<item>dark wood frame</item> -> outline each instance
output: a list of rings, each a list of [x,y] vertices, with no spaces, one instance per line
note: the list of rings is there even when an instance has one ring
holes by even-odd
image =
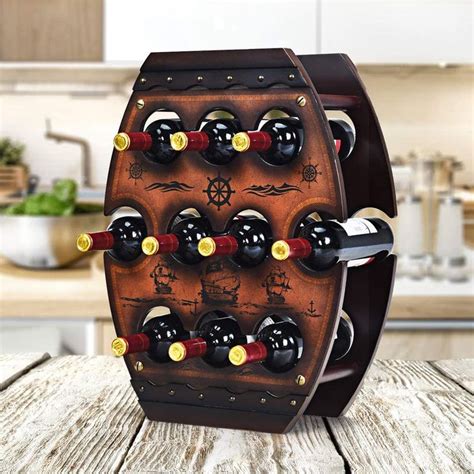
[[[215,229],[223,230],[231,217],[243,209],[254,209],[265,215],[278,238],[292,235],[299,220],[311,211],[343,220],[364,207],[377,207],[393,218],[396,212],[393,184],[387,153],[377,119],[354,66],[345,55],[296,56],[289,49],[268,50],[164,53],[152,53],[143,64],[120,126],[120,131],[140,131],[148,116],[157,109],[173,110],[178,114],[187,130],[192,130],[207,111],[217,108],[230,109],[240,120],[244,130],[253,129],[264,112],[277,106],[300,117],[306,132],[304,146],[297,160],[286,167],[271,167],[255,153],[242,154],[230,164],[218,167],[207,163],[197,152],[184,153],[170,165],[153,164],[140,152],[113,152],[104,209],[107,215],[122,206],[134,207],[144,217],[149,233],[164,233],[175,215],[182,209],[194,207],[208,215]],[[270,312],[289,314],[299,324],[305,343],[303,356],[295,368],[284,374],[273,374],[259,365],[214,369],[199,359],[181,363],[157,364],[143,354],[131,354],[125,357],[132,381],[144,411],[150,419],[275,432],[288,431],[304,413],[337,416],[348,408],[373,357],[382,329],[390,298],[395,256],[363,268],[347,270],[344,263],[325,273],[310,272],[298,263],[289,262],[279,265],[270,259],[254,269],[242,269],[226,261],[222,269],[217,257],[196,266],[185,266],[170,256],[141,257],[130,264],[119,263],[106,253],[105,266],[110,303],[117,335],[125,335],[138,331],[148,311],[155,306],[166,306],[180,315],[187,330],[194,329],[203,314],[214,309],[226,310],[236,316],[244,332],[251,334],[260,320]],[[340,165],[325,114],[324,108],[345,110],[357,128],[357,143],[350,160]],[[354,321],[357,337],[349,356],[339,365],[326,368],[342,305]],[[232,296],[238,300],[209,300],[204,291],[205,278],[212,271],[231,276],[239,285]],[[274,302],[259,285],[273,271],[284,271],[291,286],[282,301]],[[161,293],[154,284],[157,267],[176,276],[168,293]],[[212,181],[224,187],[226,201],[218,204],[207,195]],[[317,171],[315,180],[304,181],[302,172],[308,166]]]

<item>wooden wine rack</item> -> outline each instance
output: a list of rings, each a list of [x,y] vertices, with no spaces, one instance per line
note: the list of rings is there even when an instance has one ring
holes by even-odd
[[[198,152],[185,152],[169,165],[151,163],[142,152],[129,151],[112,154],[105,203],[106,215],[123,206],[133,207],[144,217],[149,235],[167,232],[172,219],[183,209],[195,208],[210,219],[214,230],[223,231],[231,218],[244,209],[258,210],[269,221],[276,239],[292,236],[299,221],[311,211],[343,221],[364,207],[376,207],[392,218],[396,213],[393,183],[385,145],[377,118],[354,65],[345,54],[298,56],[286,49],[168,53],[152,53],[143,64],[119,129],[126,132],[141,131],[151,113],[164,109],[178,113],[185,130],[193,130],[209,110],[226,109],[239,119],[244,130],[253,130],[264,113],[276,107],[300,118],[305,132],[303,149],[297,159],[287,166],[270,166],[255,153],[240,154],[229,165],[217,166],[207,163]],[[226,259],[212,257],[195,266],[184,265],[169,255],[143,256],[128,265],[105,255],[105,268],[110,304],[118,337],[139,331],[148,312],[155,306],[165,306],[178,314],[187,330],[194,330],[205,313],[218,308],[235,316],[245,334],[253,334],[258,323],[269,313],[288,315],[297,323],[304,340],[304,354],[294,369],[281,374],[272,373],[259,364],[217,369],[198,358],[179,363],[158,364],[143,353],[126,355],[125,360],[141,405],[149,419],[273,432],[287,432],[303,414],[335,416],[345,413],[358,389],[374,355],[389,305],[396,257],[392,256],[365,267],[347,269],[344,263],[324,273],[310,272],[297,262],[278,262],[270,258],[256,268],[241,269]],[[353,121],[358,137],[350,158],[340,165],[324,109],[343,110]],[[349,354],[336,366],[326,367],[342,307],[352,318],[356,339]],[[281,275],[289,287],[278,299],[267,292],[267,281],[273,275]],[[226,282],[221,292],[208,292],[208,285],[220,280]]]

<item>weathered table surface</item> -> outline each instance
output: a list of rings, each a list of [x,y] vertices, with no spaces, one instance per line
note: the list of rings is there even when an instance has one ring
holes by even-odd
[[[96,357],[74,356],[51,358],[46,354],[0,355],[0,472],[7,472],[154,472],[325,472],[464,472],[473,470],[473,416],[474,360],[428,362],[416,361],[379,361],[374,364],[356,401],[346,416],[339,419],[324,419],[306,416],[287,436],[153,422],[145,419],[130,385],[123,361],[104,356]]]

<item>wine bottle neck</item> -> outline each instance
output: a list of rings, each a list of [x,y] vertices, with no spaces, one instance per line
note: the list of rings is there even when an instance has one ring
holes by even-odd
[[[236,366],[244,365],[246,364],[265,361],[268,355],[268,350],[266,346],[262,341],[256,341],[248,344],[234,346],[229,353],[229,359],[232,364]]]
[[[172,253],[177,251],[179,247],[179,242],[178,238],[176,234],[162,234],[155,236],[149,236],[145,238],[142,242],[142,251],[147,255],[163,254]]]
[[[147,351],[150,347],[150,338],[144,333],[138,333],[127,336],[119,337],[112,341],[112,351],[114,355],[118,357],[131,353],[143,352]]]
[[[293,239],[289,239],[276,241],[272,246],[271,252],[273,257],[277,260],[308,258],[312,251],[312,246],[310,241],[304,238],[295,238]]]
[[[233,255],[238,251],[239,245],[237,240],[234,236],[226,235],[227,236],[207,237],[200,240],[198,246],[198,250],[201,255],[207,257],[214,255]]]
[[[260,152],[264,152],[270,149],[272,145],[272,138],[270,134],[266,132],[262,131],[250,131],[246,132],[240,132],[234,135],[232,141],[232,145],[235,150],[239,152],[253,151]]]
[[[207,350],[207,344],[205,340],[200,337],[190,339],[174,343],[169,347],[169,351],[168,353],[171,360],[178,362],[188,359],[198,357],[202,357],[206,354]]]
[[[115,238],[112,232],[108,231],[101,232],[89,233],[80,234],[78,238],[76,244],[79,251],[85,252],[97,250],[109,250],[113,248],[115,244]]]
[[[117,151],[133,150],[136,151],[148,151],[152,147],[153,143],[152,137],[150,133],[144,132],[132,132],[128,133],[122,132],[117,134],[114,138],[114,146]]]
[[[206,132],[200,131],[190,131],[186,132],[178,132],[173,134],[170,139],[171,147],[176,151],[202,151],[206,150],[209,146],[209,137]]]

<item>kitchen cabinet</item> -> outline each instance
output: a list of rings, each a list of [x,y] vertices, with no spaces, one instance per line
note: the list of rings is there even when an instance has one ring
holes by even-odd
[[[300,54],[313,54],[317,52],[318,3],[313,0],[295,0],[291,2],[287,0],[202,0],[198,3],[192,0],[175,0],[172,5],[152,0],[136,0],[132,2],[125,0],[105,0],[105,61],[143,61],[150,52],[171,51],[262,48],[288,47]]]
[[[102,39],[103,23],[103,0],[0,0],[0,16],[2,23],[0,31],[0,61],[101,61],[103,57],[103,43]]]
[[[321,53],[346,52],[355,63],[377,64],[375,63],[394,64],[472,63],[472,43],[473,13],[472,0],[364,0],[355,2],[351,0],[321,0]]]

